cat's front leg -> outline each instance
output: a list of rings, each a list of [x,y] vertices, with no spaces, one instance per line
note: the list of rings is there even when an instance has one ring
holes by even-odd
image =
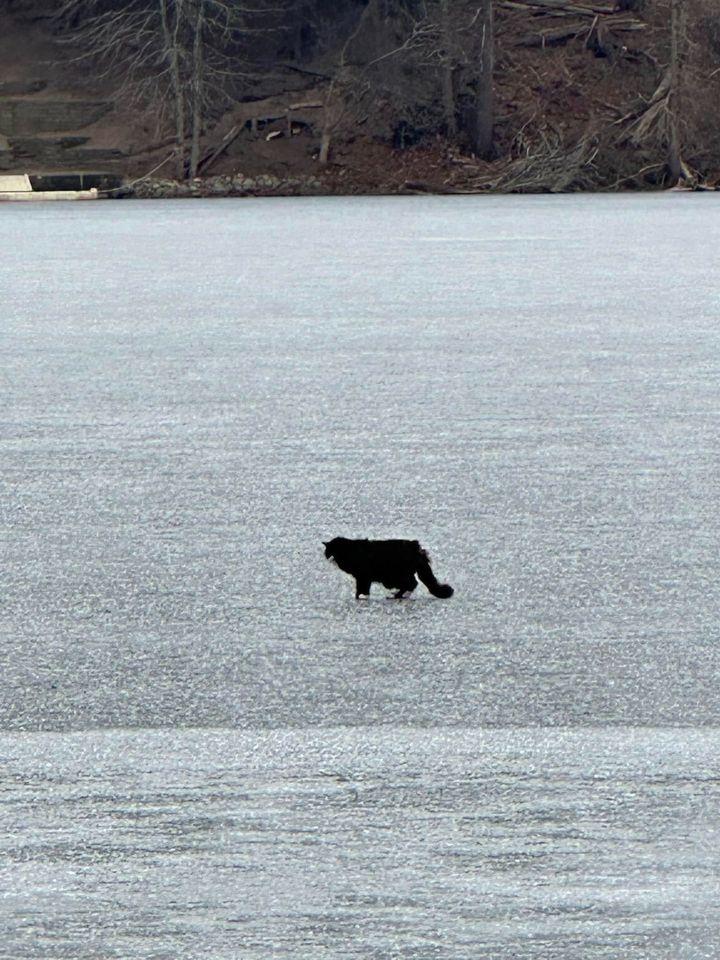
[[[356,578],[356,599],[360,599],[362,597],[368,598],[370,593],[371,581],[358,578]]]

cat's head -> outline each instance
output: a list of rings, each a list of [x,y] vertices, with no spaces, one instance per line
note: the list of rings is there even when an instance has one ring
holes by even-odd
[[[333,559],[336,543],[336,538],[332,540],[327,542],[322,542],[325,549],[325,557],[328,559]]]

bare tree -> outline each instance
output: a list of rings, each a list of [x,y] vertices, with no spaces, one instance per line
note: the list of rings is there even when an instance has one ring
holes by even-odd
[[[440,0],[440,60],[442,99],[446,133],[449,139],[454,140],[457,134],[457,113],[454,84],[454,70],[457,58],[455,52],[457,45],[455,40],[450,6],[451,0]]]
[[[349,60],[349,51],[353,42],[363,28],[364,15],[361,15],[357,23],[340,48],[336,63],[324,96],[320,147],[318,159],[322,167],[328,164],[332,140],[348,117],[354,104],[362,98],[363,89],[361,75],[362,71],[356,68]]]
[[[686,8],[684,0],[671,0],[670,17],[670,60],[668,68],[668,91],[665,110],[665,117],[667,148],[667,159],[668,171],[672,180],[677,181],[685,174],[681,151],[680,118],[683,77],[683,51],[687,42],[686,25]]]
[[[192,26],[192,49],[191,72],[190,104],[191,124],[191,141],[189,163],[189,178],[197,177],[198,166],[200,158],[200,138],[202,130],[203,110],[204,48],[205,8],[205,0],[194,0],[195,11]]]
[[[476,41],[478,50],[477,60],[475,114],[474,122],[471,127],[471,141],[475,154],[484,159],[491,159],[494,147],[493,139],[494,123],[494,83],[493,79],[495,60],[494,15],[493,0],[481,0],[478,10],[475,28],[477,37]]]
[[[425,64],[439,69],[440,99],[442,103],[445,133],[453,141],[462,130],[474,154],[484,159],[492,157],[494,149],[494,87],[495,41],[494,6],[493,0],[427,0],[426,8],[427,40],[424,51]]]
[[[252,7],[239,0],[60,0],[55,20],[80,51],[77,57],[100,65],[99,74],[118,83],[118,95],[127,102],[154,111],[159,125],[171,124],[175,143],[174,160],[176,178],[196,177],[200,158],[200,141],[209,112],[216,115],[233,100],[234,88],[242,76],[251,72],[242,50],[244,38],[249,34],[255,36],[282,28],[282,14],[287,10],[288,0],[254,0]]]
[[[702,14],[707,7],[703,0],[662,0],[654,12],[659,24],[661,42],[657,51],[658,78],[655,90],[643,108],[622,118],[624,140],[647,152],[661,153],[665,160],[658,164],[665,167],[668,179],[674,183],[682,181],[692,185],[697,178],[686,159],[689,154],[697,154],[708,146],[716,126],[712,113],[718,90],[709,59],[712,36],[710,30],[705,37],[697,25],[703,22]],[[711,17],[705,25],[713,25]]]
[[[186,116],[180,59],[181,55],[179,38],[182,21],[182,6],[177,4],[171,9],[167,0],[158,0],[162,37],[162,61],[166,63],[174,109],[176,154],[175,158],[177,179],[182,179],[184,175],[184,153]]]
[[[412,5],[398,4],[393,15],[388,14],[385,0],[370,0],[360,13],[346,37],[338,45],[338,52],[330,68],[330,76],[324,100],[319,162],[324,165],[328,162],[332,140],[341,133],[345,133],[365,115],[371,112],[378,114],[380,104],[398,99],[398,92],[393,80],[391,65],[421,48],[429,31],[428,23],[413,14]]]

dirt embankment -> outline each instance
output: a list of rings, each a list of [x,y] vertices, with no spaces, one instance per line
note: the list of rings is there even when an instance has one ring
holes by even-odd
[[[480,163],[460,142],[452,143],[438,131],[414,128],[401,146],[368,113],[335,137],[329,164],[319,163],[324,94],[316,76],[306,82],[313,105],[289,116],[271,105],[302,98],[302,85],[295,76],[292,91],[256,98],[268,106],[246,121],[247,102],[208,123],[203,136],[201,174],[215,179],[204,193],[220,193],[222,182],[235,184],[231,192],[283,192],[283,183],[293,184],[289,192],[319,192],[460,192],[482,190],[552,190],[644,188],[668,184],[667,137],[662,111],[641,137],[633,136],[663,81],[668,48],[667,25],[660,17],[642,12],[621,13],[612,5],[576,0],[564,10],[542,8],[546,0],[502,0],[498,3],[495,75],[495,159]],[[172,136],[123,98],[116,85],[100,77],[97,65],[54,36],[45,20],[23,4],[23,10],[0,15],[0,116],[21,117],[20,101],[78,101],[111,104],[95,122],[12,137],[0,127],[0,167],[25,172],[45,172],[52,169],[105,169],[133,179],[147,176],[171,178]],[[688,115],[683,131],[687,139],[683,161],[690,176],[709,182],[720,168],[720,144]]]

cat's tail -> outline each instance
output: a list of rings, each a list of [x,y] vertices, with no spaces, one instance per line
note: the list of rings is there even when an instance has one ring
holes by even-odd
[[[417,576],[433,596],[444,599],[451,597],[454,592],[453,588],[448,584],[441,584],[436,578],[430,566],[428,553],[420,547],[416,569]]]

